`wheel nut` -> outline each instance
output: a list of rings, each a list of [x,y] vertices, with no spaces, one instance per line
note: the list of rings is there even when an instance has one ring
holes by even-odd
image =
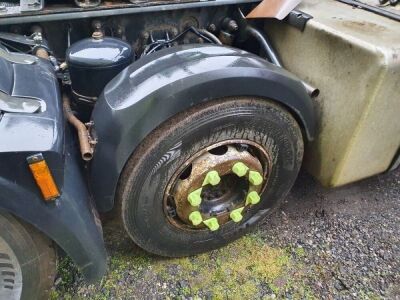
[[[249,204],[250,204],[254,205],[260,202],[260,197],[256,191],[253,191],[249,193],[246,198],[246,205]]]
[[[195,211],[191,213],[190,212],[189,219],[192,223],[195,227],[196,226],[202,223],[202,217],[200,212],[199,211]]]
[[[200,188],[190,193],[187,198],[188,202],[193,206],[198,206],[200,205],[202,200],[201,197],[202,188]]]
[[[214,231],[218,230],[220,225],[219,224],[217,218],[211,218],[207,220],[204,220],[203,223],[212,231]]]
[[[262,175],[259,172],[255,171],[250,171],[249,174],[249,180],[252,185],[260,185],[262,183],[263,179]]]
[[[242,212],[244,208],[245,207],[242,207],[234,210],[230,213],[230,217],[233,221],[237,223],[241,221],[243,219]]]
[[[234,164],[232,168],[232,172],[237,175],[237,176],[242,177],[246,174],[249,168],[243,163],[242,162],[238,162]]]
[[[202,186],[206,186],[204,185],[210,184],[214,186],[218,184],[220,184],[219,183],[221,179],[218,173],[219,172],[212,170],[214,171],[209,171],[206,176],[203,182]]]

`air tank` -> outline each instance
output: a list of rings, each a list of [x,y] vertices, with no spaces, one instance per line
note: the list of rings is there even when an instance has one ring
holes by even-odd
[[[96,101],[106,85],[111,80],[126,67],[132,63],[134,59],[134,54],[131,46],[127,43],[119,39],[110,37],[105,37],[99,32],[95,32],[91,38],[84,39],[73,44],[67,49],[66,58],[70,76],[72,91],[75,100],[92,104]]]

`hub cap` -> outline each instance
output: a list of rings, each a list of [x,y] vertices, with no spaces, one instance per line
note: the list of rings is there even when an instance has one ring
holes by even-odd
[[[260,196],[264,189],[268,178],[269,156],[262,147],[252,141],[234,140],[215,144],[195,154],[177,171],[168,184],[164,199],[164,211],[172,224],[183,229],[194,230],[208,230],[215,231],[228,222],[240,223],[250,208],[257,205],[260,201]]]
[[[21,296],[22,290],[22,273],[20,265],[16,256],[11,248],[4,239],[0,237],[0,299],[19,300]]]

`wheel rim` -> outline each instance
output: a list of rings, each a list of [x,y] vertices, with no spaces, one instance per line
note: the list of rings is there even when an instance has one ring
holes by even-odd
[[[17,300],[21,298],[22,288],[22,273],[20,265],[16,256],[13,251],[7,243],[0,236],[0,299],[4,299]]]
[[[172,225],[184,230],[209,230],[214,231],[229,223],[240,224],[252,207],[258,207],[260,200],[260,196],[266,187],[271,166],[270,157],[263,147],[251,141],[245,140],[230,140],[214,144],[198,152],[188,159],[175,173],[170,180],[165,193],[163,205],[165,214]]]

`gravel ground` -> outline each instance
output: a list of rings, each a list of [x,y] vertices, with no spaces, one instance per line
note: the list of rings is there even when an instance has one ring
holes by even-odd
[[[336,189],[324,189],[306,174],[302,173],[284,204],[255,232],[224,248],[194,257],[179,259],[165,259],[146,254],[132,243],[115,221],[104,225],[106,243],[110,255],[109,272],[101,282],[94,285],[86,285],[79,274],[67,258],[60,262],[58,278],[52,296],[58,299],[84,298],[91,299],[177,299],[253,299],[257,298],[316,299],[400,299],[400,170]]]
[[[306,254],[301,259],[307,267],[306,280],[315,295],[335,299],[383,298],[392,299],[400,299],[400,169],[395,172],[375,177],[345,187],[334,189],[324,189],[309,177],[303,174],[296,184],[286,202],[274,216],[262,226],[261,230],[271,246],[278,247],[303,248]]]

